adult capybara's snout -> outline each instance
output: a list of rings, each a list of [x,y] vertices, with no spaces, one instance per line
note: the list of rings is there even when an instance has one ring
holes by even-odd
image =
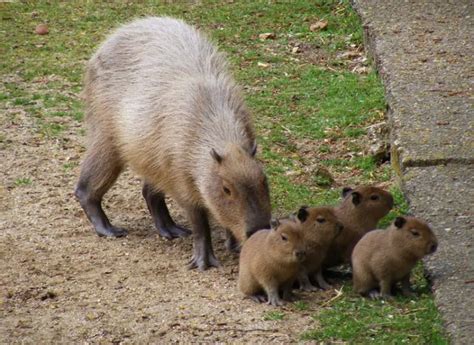
[[[256,225],[252,225],[246,229],[246,237],[248,238],[258,231],[262,229],[270,229],[270,221],[268,220],[269,221],[264,221],[254,224]]]

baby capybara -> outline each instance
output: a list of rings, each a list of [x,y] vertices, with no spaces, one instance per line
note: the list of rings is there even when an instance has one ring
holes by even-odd
[[[380,188],[372,186],[360,186],[354,189],[347,187],[343,188],[342,193],[343,201],[334,209],[337,217],[342,223],[344,227],[344,232],[334,240],[329,249],[326,257],[323,263],[323,267],[327,268],[350,262],[352,251],[354,247],[357,243],[368,231],[376,229],[378,221],[390,212],[393,206],[393,198],[390,193]]]
[[[227,71],[227,65],[223,55],[198,31],[180,20],[165,17],[140,19],[117,29],[101,46],[88,63],[85,80],[86,123],[88,127],[88,146],[75,194],[98,234],[104,236],[124,236],[126,231],[112,225],[102,209],[101,202],[104,194],[108,191],[124,168],[128,166],[144,179],[143,195],[160,235],[171,238],[190,235],[190,231],[175,224],[170,216],[164,196],[172,197],[188,215],[194,235],[194,249],[190,267],[202,270],[219,264],[213,253],[208,217],[213,216],[221,226],[231,231],[234,237],[241,241],[258,229],[268,227],[271,215],[269,191],[265,174],[255,156],[257,149],[251,118],[236,85]]]
[[[298,277],[298,281],[300,289],[308,291],[312,291],[318,289],[312,284],[311,279],[316,280],[317,284],[323,289],[327,289],[331,287],[323,278],[321,266],[324,259],[330,246],[337,237],[342,235],[343,230],[343,226],[336,216],[333,208],[329,207],[306,207],[302,206],[296,215],[301,222],[305,242],[307,247],[307,254]]]
[[[437,241],[436,237],[430,228],[424,221],[411,217],[397,217],[390,227],[386,230],[375,230],[368,233],[361,239],[355,247],[352,255],[353,285],[355,291],[363,295],[369,295],[373,297],[391,297],[393,288],[398,281],[402,283],[402,293],[406,295],[410,294],[410,273],[415,264],[426,255],[433,253],[437,250]],[[373,290],[380,288],[380,293]]]
[[[280,221],[273,221],[271,230],[262,230],[258,231],[245,241],[242,247],[239,264],[239,287],[242,293],[259,302],[267,301],[271,305],[278,306],[283,304],[283,300],[288,300],[291,295],[292,286],[300,268],[301,263],[305,258],[306,252],[306,248],[300,222],[294,219],[285,219]]]

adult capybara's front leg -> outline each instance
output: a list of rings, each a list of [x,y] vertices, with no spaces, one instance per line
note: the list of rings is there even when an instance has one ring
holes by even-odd
[[[165,196],[163,193],[155,191],[149,184],[145,182],[142,192],[147,204],[147,206],[154,221],[156,229],[159,231],[160,236],[170,239],[181,237],[186,237],[190,235],[191,231],[176,224],[171,217],[165,200]]]
[[[240,244],[238,240],[235,237],[230,230],[226,230],[226,236],[225,245],[228,251],[235,253],[239,253],[240,251]]]
[[[189,263],[188,268],[191,269],[197,268],[202,271],[212,267],[219,267],[220,265],[213,252],[208,216],[204,209],[192,207],[188,211],[190,222],[191,220],[194,238],[193,245],[193,256]]]

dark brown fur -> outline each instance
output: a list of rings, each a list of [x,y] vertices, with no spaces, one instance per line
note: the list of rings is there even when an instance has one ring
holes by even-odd
[[[355,292],[366,295],[379,286],[381,297],[391,297],[393,288],[397,282],[402,282],[402,291],[404,295],[410,295],[410,272],[417,262],[426,255],[433,253],[437,247],[437,241],[436,237],[430,228],[425,222],[413,217],[398,217],[387,230],[375,230],[368,233],[360,240],[354,249],[352,256],[353,278],[353,284]],[[372,297],[380,295],[372,292]]]
[[[239,269],[239,288],[246,295],[260,302],[264,301],[266,296],[269,304],[277,306],[283,304],[282,299],[286,299],[290,298],[292,285],[300,268],[301,263],[305,256],[305,244],[300,222],[296,220],[285,219],[275,225],[269,230],[261,230],[252,235],[243,245],[240,256]]]
[[[375,186],[361,186],[354,189],[348,188],[343,188],[343,200],[335,209],[336,216],[342,223],[344,227],[344,231],[342,235],[337,237],[328,250],[328,253],[322,265],[326,268],[336,266],[343,263],[350,263],[351,254],[353,249],[357,243],[368,231],[376,229],[378,221],[386,215],[387,215],[393,206],[393,196],[388,192]]]

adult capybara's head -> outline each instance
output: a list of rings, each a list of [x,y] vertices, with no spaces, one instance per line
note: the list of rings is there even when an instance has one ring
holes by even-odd
[[[425,222],[414,217],[397,217],[392,224],[392,229],[394,229],[394,235],[396,235],[396,243],[397,247],[416,259],[420,259],[426,255],[434,253],[437,249],[438,244],[436,236]]]
[[[217,221],[224,227],[230,230],[238,240],[242,242],[257,230],[270,228],[271,210],[268,182],[261,165],[255,158],[256,144],[250,150],[246,150],[239,145],[231,144],[223,148],[212,149],[210,153],[212,157],[210,173],[206,180],[206,185],[203,192],[205,203]]]

